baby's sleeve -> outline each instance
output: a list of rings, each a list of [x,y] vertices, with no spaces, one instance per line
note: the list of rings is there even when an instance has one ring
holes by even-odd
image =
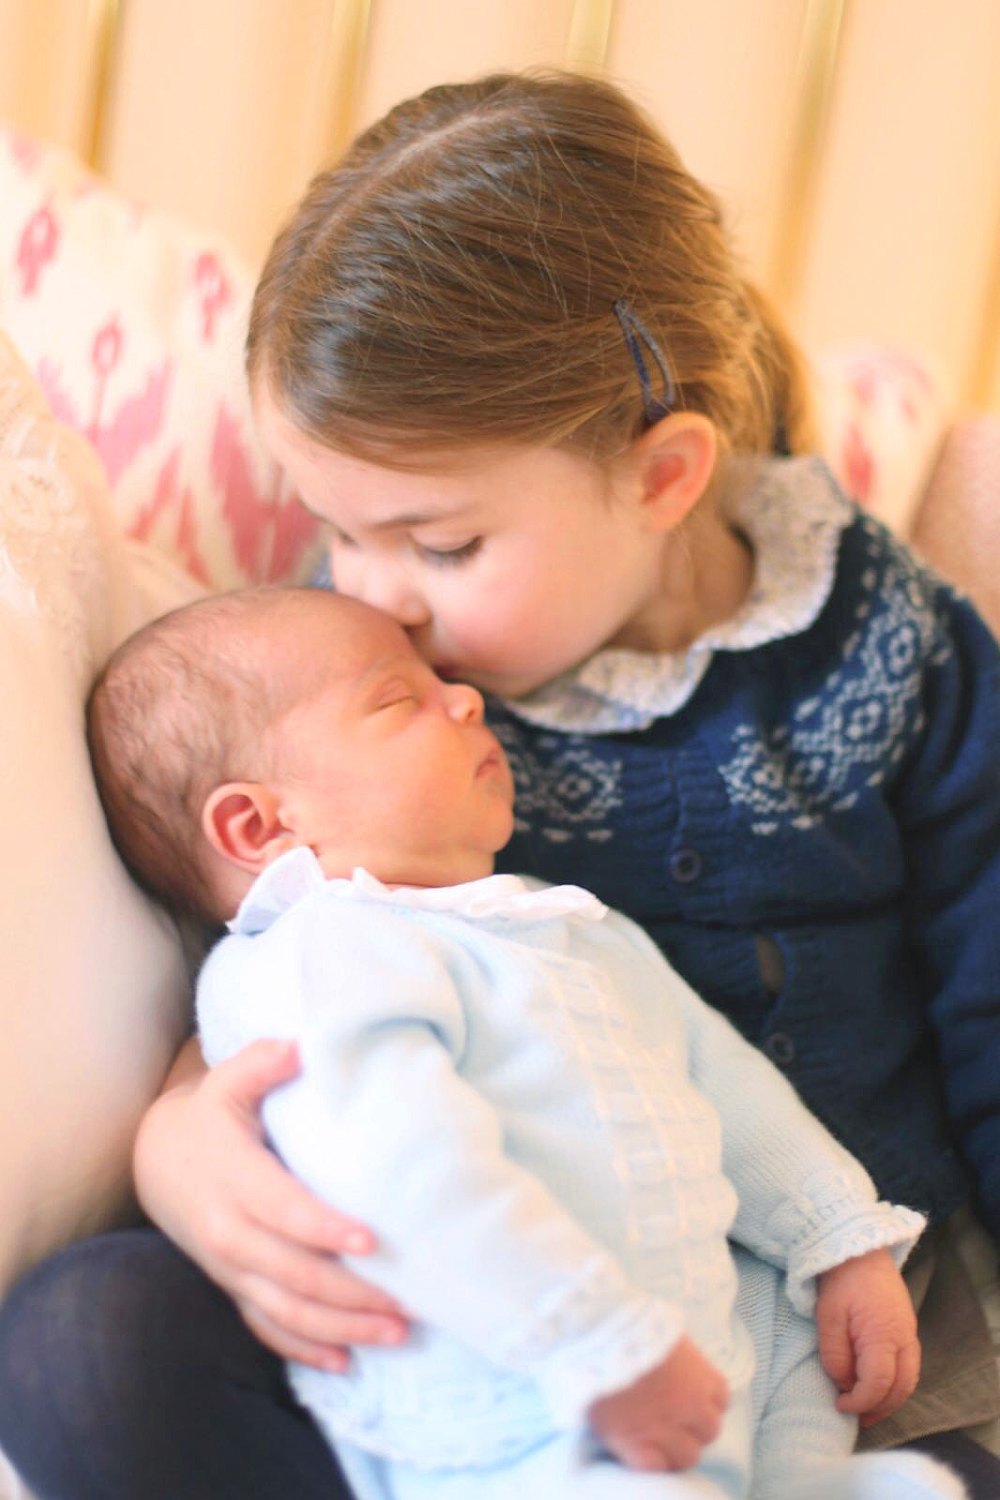
[[[912,1210],[879,1201],[870,1175],[807,1108],[787,1079],[718,1012],[704,1002],[668,964],[646,935],[631,924],[634,941],[644,946],[669,1003],[677,1005],[682,1014],[691,1080],[718,1112],[722,1126],[723,1170],[738,1194],[739,1208],[730,1238],[786,1272],[789,1298],[800,1313],[809,1314],[815,1304],[816,1278],[825,1270],[872,1249],[888,1248],[901,1265],[922,1233],[925,1220]]]
[[[634,1380],[666,1355],[682,1331],[680,1310],[634,1287],[617,1261],[579,1225],[544,1184],[506,1155],[502,1121],[488,1100],[461,1076],[467,1037],[467,1015],[448,950],[430,929],[401,915],[351,905],[342,920],[309,933],[299,978],[307,1020],[300,1038],[302,1075],[269,1097],[264,1120],[275,1147],[292,1171],[325,1200],[371,1226],[377,1238],[376,1252],[352,1262],[353,1269],[394,1295],[416,1318],[453,1335],[494,1362],[533,1377],[542,1388],[555,1423],[569,1427],[581,1422],[591,1401]]]

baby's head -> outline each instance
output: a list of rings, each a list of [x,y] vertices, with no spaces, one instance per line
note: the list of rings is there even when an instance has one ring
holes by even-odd
[[[278,855],[303,844],[313,849],[327,876],[348,875],[359,864],[387,884],[446,885],[485,876],[512,829],[512,781],[501,749],[483,723],[482,700],[474,688],[441,681],[416,655],[405,632],[389,617],[356,601],[311,589],[259,589],[212,597],[165,616],[124,642],[101,673],[88,704],[88,738],[100,795],[116,845],[143,885],[173,908],[218,921],[231,917],[256,876]]]

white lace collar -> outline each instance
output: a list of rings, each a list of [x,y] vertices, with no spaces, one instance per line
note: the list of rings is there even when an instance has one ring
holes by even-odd
[[[252,935],[265,931],[276,919],[318,891],[324,890],[330,899],[378,903],[411,909],[451,913],[474,919],[493,919],[532,922],[561,917],[582,921],[598,921],[608,910],[593,894],[573,885],[540,886],[512,874],[495,875],[463,884],[440,887],[387,887],[359,866],[349,878],[326,878],[312,849],[300,846],[280,856],[259,875],[227,927],[233,934]]]
[[[726,505],[736,524],[749,540],[754,552],[754,579],[746,599],[735,615],[711,628],[683,650],[670,653],[649,653],[625,649],[606,649],[522,699],[505,701],[507,708],[526,721],[552,729],[594,733],[639,730],[676,711],[692,696],[717,650],[744,651],[805,630],[815,621],[832,590],[840,535],[854,511],[820,458],[751,459],[734,462]]]

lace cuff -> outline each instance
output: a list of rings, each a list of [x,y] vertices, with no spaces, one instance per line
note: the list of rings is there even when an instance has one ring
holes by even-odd
[[[835,1226],[822,1229],[794,1246],[788,1258],[787,1287],[789,1299],[799,1313],[809,1317],[814,1311],[817,1293],[817,1279],[822,1273],[843,1262],[876,1249],[889,1249],[898,1268],[902,1267],[924,1229],[927,1220],[909,1208],[880,1202],[853,1215]]]
[[[502,1362],[531,1373],[541,1387],[554,1422],[561,1430],[577,1427],[585,1421],[587,1409],[595,1399],[631,1384],[668,1354],[683,1332],[683,1312],[672,1304],[636,1290],[612,1260],[592,1260],[579,1278],[535,1314],[529,1326],[516,1331],[497,1355]]]

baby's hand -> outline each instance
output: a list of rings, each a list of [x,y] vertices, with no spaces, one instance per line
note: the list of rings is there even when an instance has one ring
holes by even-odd
[[[663,1361],[631,1385],[593,1403],[588,1413],[590,1425],[610,1452],[627,1468],[649,1471],[676,1471],[690,1468],[698,1461],[703,1447],[717,1436],[729,1398],[726,1380],[685,1335]]]
[[[870,1426],[897,1410],[915,1389],[920,1371],[920,1351],[915,1314],[906,1286],[887,1249],[878,1249],[849,1260],[825,1272],[819,1279],[817,1318],[820,1355],[824,1368],[841,1392],[836,1404],[840,1411],[860,1415],[862,1426]]]

